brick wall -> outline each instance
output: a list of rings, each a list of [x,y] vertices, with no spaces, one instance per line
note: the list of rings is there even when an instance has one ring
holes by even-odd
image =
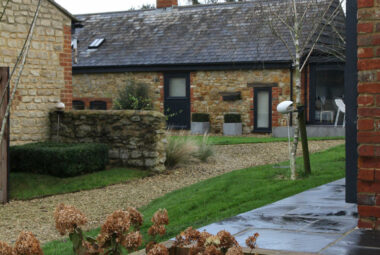
[[[17,144],[47,140],[49,136],[49,129],[48,112],[62,99],[70,109],[72,99],[70,98],[71,88],[71,19],[64,14],[48,1],[42,1],[42,5],[33,36],[31,46],[15,99],[11,109],[10,133],[11,144]],[[12,70],[24,42],[39,0],[11,0],[0,23],[0,66],[8,66]],[[3,10],[7,0],[0,0],[0,10]],[[15,82],[13,78],[11,85]]]
[[[358,163],[358,193],[359,227],[364,228],[380,229],[380,18],[380,0],[358,0],[358,77],[359,81],[358,86],[358,152],[359,156]]]
[[[223,115],[230,112],[238,112],[242,114],[243,126],[244,133],[250,133],[253,129],[253,98],[254,88],[248,87],[247,83],[276,83],[277,87],[272,87],[272,125],[273,127],[286,125],[285,116],[277,113],[276,107],[279,102],[285,100],[289,100],[290,92],[290,72],[287,68],[283,70],[250,70],[228,71],[199,71],[190,73],[190,82],[191,112],[206,112],[210,113],[211,131],[217,133],[222,131]],[[83,98],[88,101],[94,100],[97,98],[108,98],[115,99],[120,89],[127,84],[128,80],[132,79],[149,84],[152,88],[152,94],[155,110],[163,112],[164,88],[164,74],[159,72],[126,72],[128,73],[80,74],[73,75],[73,94],[74,98],[79,100]],[[242,100],[232,101],[223,101],[220,92],[241,92]]]

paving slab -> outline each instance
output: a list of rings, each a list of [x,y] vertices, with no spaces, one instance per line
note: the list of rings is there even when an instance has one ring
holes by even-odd
[[[226,230],[233,234],[241,246],[245,246],[245,241],[247,237],[257,232],[260,234],[257,243],[259,248],[277,250],[317,253],[328,255],[351,255],[356,254],[365,255],[380,254],[380,232],[360,230],[356,228],[357,224],[357,204],[350,204],[345,202],[345,179],[341,179],[309,190],[276,202],[272,204],[250,211],[238,215],[209,225],[199,229],[215,234],[221,230]]]

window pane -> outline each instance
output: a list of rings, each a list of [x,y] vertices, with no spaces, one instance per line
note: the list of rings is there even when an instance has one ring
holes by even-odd
[[[93,101],[91,102],[90,103],[90,109],[93,110],[107,110],[107,103],[103,101]]]
[[[344,94],[344,75],[343,71],[335,70],[322,70],[317,72],[316,83],[315,106],[315,120],[318,122],[328,124],[332,124],[334,120],[337,110],[334,100],[338,98],[343,98]]]
[[[258,92],[257,93],[257,101],[258,99],[257,106],[257,128],[269,128],[269,92],[267,91],[260,91]]]
[[[186,97],[186,79],[184,78],[171,78],[169,82],[169,96],[172,97]]]
[[[85,109],[85,105],[83,101],[78,100],[74,100],[73,102],[72,100],[72,105],[74,110],[83,110]]]

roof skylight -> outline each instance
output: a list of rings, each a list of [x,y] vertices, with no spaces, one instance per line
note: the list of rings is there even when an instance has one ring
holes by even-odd
[[[94,49],[100,47],[100,46],[105,40],[105,38],[98,38],[93,41],[92,42],[88,47],[90,49]]]

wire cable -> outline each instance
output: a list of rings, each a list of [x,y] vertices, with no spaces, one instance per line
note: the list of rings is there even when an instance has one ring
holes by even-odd
[[[43,0],[39,0],[30,28],[25,44],[25,51],[22,57],[22,61],[19,72],[18,71],[18,76],[16,80],[6,109],[5,114],[2,121],[0,136],[0,144],[2,143],[7,122],[11,106],[16,93],[17,89],[25,64],[27,56],[28,53],[31,45],[31,41],[33,36],[33,32],[35,27],[37,18],[39,13],[42,1]],[[8,85],[5,89],[4,91],[6,91],[10,83],[9,84],[10,79],[8,79]],[[4,100],[2,100],[1,104],[2,104]]]
[[[10,1],[11,0],[7,0],[6,5],[5,5],[1,15],[0,18],[0,22],[1,22],[6,10],[8,5]]]

